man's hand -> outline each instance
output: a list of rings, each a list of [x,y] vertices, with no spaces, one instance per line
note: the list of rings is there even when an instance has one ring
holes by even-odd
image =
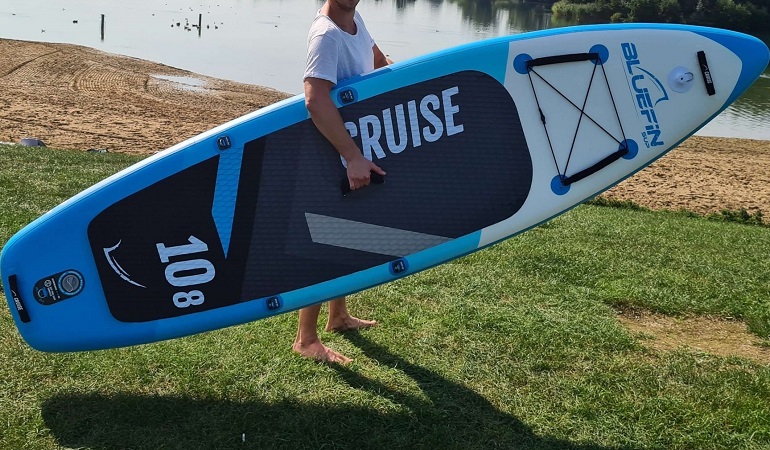
[[[387,174],[378,166],[361,155],[360,153],[357,157],[347,161],[347,175],[351,191],[369,185],[371,181],[371,172],[375,172],[383,176]]]
[[[370,175],[372,171],[384,176],[385,172],[378,166],[364,157],[345,127],[342,119],[330,96],[330,92],[333,86],[329,81],[312,78],[306,78],[305,83],[306,106],[314,123],[319,130],[330,142],[345,160],[347,165],[347,175],[350,189],[354,190],[370,184]]]

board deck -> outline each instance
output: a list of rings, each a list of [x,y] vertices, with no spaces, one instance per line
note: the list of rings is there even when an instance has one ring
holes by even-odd
[[[17,233],[3,249],[0,265],[5,293],[20,333],[33,348],[46,351],[79,351],[140,344],[202,332],[272,316],[397,279],[475,251],[541,224],[620,182],[668,152],[730,104],[761,74],[768,62],[768,48],[760,41],[747,35],[704,27],[635,24],[575,27],[509,36],[470,44],[396,64],[340,84],[332,93],[347,127],[366,157],[375,161],[388,172],[384,182],[344,194],[345,169],[338,154],[315,128],[299,95],[213,129],[132,166],[63,203]]]

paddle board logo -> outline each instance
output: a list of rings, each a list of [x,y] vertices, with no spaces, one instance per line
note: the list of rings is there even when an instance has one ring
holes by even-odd
[[[641,66],[638,50],[633,43],[622,43],[621,46],[625,60],[627,72],[626,77],[634,98],[638,113],[645,123],[645,131],[641,134],[647,148],[664,145],[661,138],[662,130],[655,109],[661,103],[670,99],[664,86],[656,76]]]
[[[111,268],[120,278],[129,283],[135,286],[142,288],[146,288],[146,286],[135,281],[131,279],[130,275],[118,262],[114,254],[114,252],[118,249],[122,242],[120,239],[117,244],[111,247],[102,249],[106,258],[108,263]]]
[[[411,100],[384,109],[377,115],[372,114],[363,116],[354,121],[346,121],[345,126],[352,138],[360,138],[362,153],[369,160],[386,158],[387,154],[399,154],[409,147],[414,148],[420,147],[425,142],[436,142],[444,136],[453,136],[464,132],[464,125],[457,122],[455,115],[460,112],[460,107],[453,103],[453,97],[459,93],[459,87],[455,86],[442,90],[439,94],[431,93],[418,100]],[[345,160],[341,158],[343,166],[347,166]]]
[[[80,272],[73,270],[68,270],[43,278],[34,284],[33,291],[34,298],[41,304],[46,305],[50,305],[75,296],[83,290],[84,286],[84,280],[83,276]]]

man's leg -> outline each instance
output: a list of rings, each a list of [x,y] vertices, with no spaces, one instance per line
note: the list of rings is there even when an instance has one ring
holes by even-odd
[[[337,352],[325,346],[320,340],[317,333],[317,323],[320,311],[321,304],[318,304],[304,308],[299,311],[299,321],[297,335],[294,343],[292,349],[304,357],[315,359],[320,362],[337,363],[346,364],[352,361],[352,360]]]
[[[341,332],[372,327],[377,325],[377,322],[373,320],[364,320],[351,316],[347,310],[345,296],[329,301],[329,316],[326,328],[327,331],[332,331]]]

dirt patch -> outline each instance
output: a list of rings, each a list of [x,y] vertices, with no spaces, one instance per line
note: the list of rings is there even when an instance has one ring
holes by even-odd
[[[682,143],[678,148],[604,194],[606,197],[631,201],[654,210],[677,210],[684,209],[701,214],[716,213],[726,210],[737,211],[743,209],[753,214],[760,211],[767,221],[770,210],[770,172],[764,169],[770,161],[770,141],[692,136]]]
[[[135,153],[150,153],[162,150],[223,123],[283,99],[289,95],[272,89],[217,79],[138,59],[109,54],[85,47],[65,44],[35,43],[0,39],[0,141],[16,142],[25,137],[39,138],[50,147],[75,149],[106,148],[111,151]]]
[[[623,309],[618,312],[618,320],[636,335],[645,346],[662,351],[670,351],[684,348],[689,350],[727,357],[734,356],[746,358],[764,364],[770,364],[770,348],[763,346],[763,341],[749,331],[743,322],[718,318],[701,316],[678,318],[635,309]]]

